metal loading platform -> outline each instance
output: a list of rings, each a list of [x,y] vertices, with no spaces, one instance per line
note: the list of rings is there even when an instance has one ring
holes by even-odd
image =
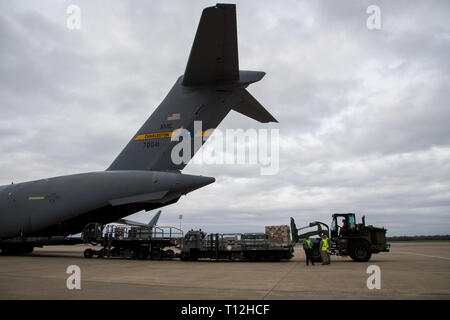
[[[183,236],[183,231],[175,227],[156,226],[152,227],[143,227],[116,225],[103,225],[99,223],[90,223],[85,228],[82,234],[82,238],[83,242],[102,247],[100,250],[88,249],[85,250],[84,255],[87,259],[95,256],[103,258],[110,258],[143,259],[150,259],[154,260],[167,259],[172,260],[176,255],[172,249],[166,249],[178,246]]]

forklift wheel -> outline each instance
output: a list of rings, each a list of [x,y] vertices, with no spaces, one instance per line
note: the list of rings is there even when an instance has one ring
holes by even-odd
[[[350,244],[350,255],[353,260],[359,262],[367,262],[371,258],[371,254],[370,247],[368,243],[364,241],[357,241],[355,242]]]

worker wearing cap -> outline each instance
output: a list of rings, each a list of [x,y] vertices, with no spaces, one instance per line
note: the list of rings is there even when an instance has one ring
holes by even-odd
[[[311,261],[311,264],[314,265],[314,262],[312,254],[313,244],[313,243],[310,239],[306,239],[303,244],[304,250],[305,250],[306,260],[306,265],[309,265],[309,261]]]
[[[322,265],[329,264],[330,264],[330,262],[328,254],[329,243],[328,242],[328,237],[325,235],[323,235],[320,244],[320,249],[322,260]]]

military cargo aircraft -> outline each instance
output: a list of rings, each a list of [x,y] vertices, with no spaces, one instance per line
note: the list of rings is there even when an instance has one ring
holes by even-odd
[[[51,242],[41,240],[57,236],[61,237],[80,233],[88,222],[110,223],[142,210],[148,211],[175,203],[183,195],[214,182],[214,178],[180,173],[188,162],[174,162],[171,158],[172,149],[178,143],[171,138],[176,129],[181,128],[193,133],[195,121],[202,121],[203,128],[215,129],[232,109],[238,112],[263,123],[276,122],[275,118],[246,90],[247,86],[262,79],[264,72],[239,70],[235,4],[218,4],[203,10],[184,74],[179,77],[166,97],[108,168],[104,171],[64,176],[8,185],[0,187],[0,247],[4,253],[31,252],[36,243],[46,244]],[[193,154],[199,149],[194,147]]]

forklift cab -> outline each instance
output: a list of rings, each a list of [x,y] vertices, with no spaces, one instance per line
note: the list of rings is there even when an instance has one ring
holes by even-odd
[[[353,213],[335,213],[337,214],[333,214],[332,218],[331,231],[331,237],[334,238],[341,236],[346,236],[352,233],[356,230],[356,223],[355,214]],[[338,221],[341,220],[341,222]]]

